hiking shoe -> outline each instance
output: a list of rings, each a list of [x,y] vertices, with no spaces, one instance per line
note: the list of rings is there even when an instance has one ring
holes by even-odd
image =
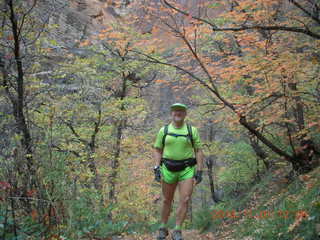
[[[172,240],[183,240],[181,230],[174,230],[172,233]]]
[[[157,238],[157,240],[165,240],[168,235],[168,229],[166,228],[159,228],[159,234]]]

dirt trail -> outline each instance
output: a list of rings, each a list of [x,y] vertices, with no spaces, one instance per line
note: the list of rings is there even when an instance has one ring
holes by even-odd
[[[218,236],[212,233],[205,233],[201,234],[196,230],[183,230],[183,232],[182,232],[184,240],[233,240],[233,238],[229,238],[228,236]],[[117,238],[113,239],[114,240],[155,240],[157,235],[156,231],[155,233],[146,235],[130,235]],[[168,235],[167,240],[171,240],[171,238],[170,233],[169,236]]]

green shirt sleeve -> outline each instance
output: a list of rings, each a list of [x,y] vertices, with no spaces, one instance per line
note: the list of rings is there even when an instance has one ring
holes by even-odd
[[[197,128],[193,127],[192,132],[194,144],[194,146],[197,150],[198,149],[202,148],[202,144]]]
[[[156,137],[155,143],[154,143],[153,147],[156,148],[162,149],[163,147],[162,141],[164,134],[164,127],[162,127],[159,131]]]

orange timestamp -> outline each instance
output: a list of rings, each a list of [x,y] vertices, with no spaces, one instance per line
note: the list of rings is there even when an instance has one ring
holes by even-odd
[[[245,210],[238,212],[235,210],[213,210],[212,213],[212,220],[219,219],[231,218],[233,219],[245,217],[256,219],[263,219],[272,218],[276,217],[286,219],[292,216],[296,217],[301,215],[302,216],[308,215],[305,210],[296,210],[292,211],[286,210],[259,210],[245,209]]]

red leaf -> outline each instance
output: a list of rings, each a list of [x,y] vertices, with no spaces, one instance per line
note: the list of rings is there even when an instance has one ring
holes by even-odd
[[[5,190],[9,188],[11,188],[11,186],[8,182],[0,181],[0,189],[4,189]]]
[[[28,191],[27,191],[26,195],[29,197],[31,197],[36,193],[36,189],[32,189]]]

